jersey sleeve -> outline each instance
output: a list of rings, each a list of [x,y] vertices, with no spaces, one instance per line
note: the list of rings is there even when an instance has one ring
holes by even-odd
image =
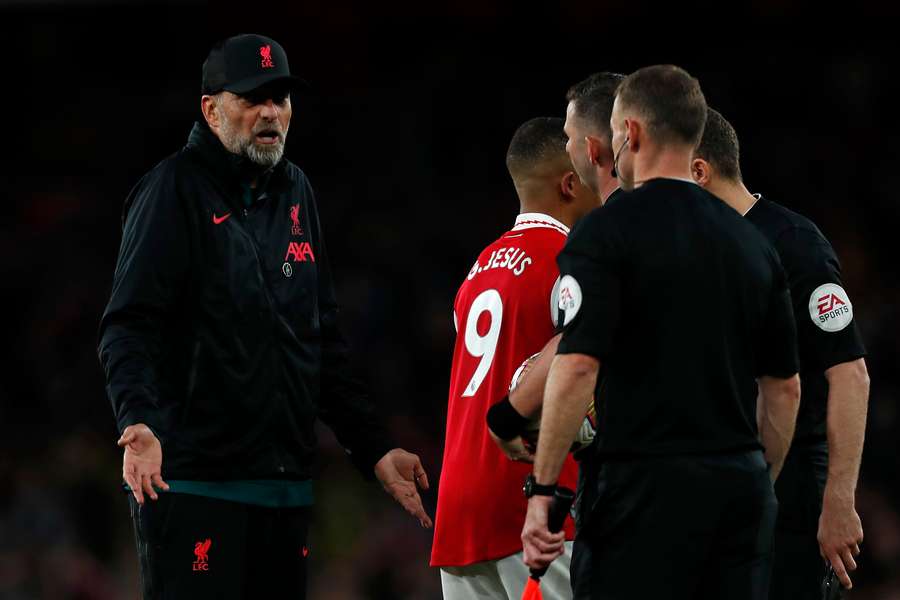
[[[558,259],[560,282],[557,300],[563,334],[558,350],[559,354],[578,353],[592,356],[602,361],[606,359],[612,350],[621,311],[622,279],[626,250],[618,228],[613,226],[609,211],[594,211],[582,220],[572,232]]]
[[[796,327],[792,304],[792,299],[784,270],[774,250],[769,247],[771,254],[771,263],[774,273],[774,277],[761,335],[761,343],[758,353],[760,360],[756,374],[782,378],[791,377],[799,371]]]
[[[854,310],[850,299],[843,286],[840,263],[831,245],[817,230],[795,227],[782,234],[775,242],[787,274],[787,278],[793,301],[793,307],[796,318],[799,349],[803,371],[823,371],[837,364],[854,360],[867,354],[854,318]]]
[[[191,255],[189,221],[177,194],[174,168],[170,165],[164,169],[151,172],[140,181],[126,201],[123,213],[123,233],[110,297],[99,326],[98,354],[107,378],[107,390],[120,432],[130,425],[145,423],[159,436],[165,436],[159,414],[161,395],[159,372],[165,360],[165,337],[172,334],[167,326],[177,309],[186,288],[188,267]]]

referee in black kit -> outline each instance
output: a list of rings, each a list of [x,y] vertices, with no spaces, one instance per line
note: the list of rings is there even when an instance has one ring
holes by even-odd
[[[802,396],[794,440],[775,488],[779,504],[770,600],[815,600],[821,597],[820,586],[824,570],[822,556],[829,560],[846,588],[853,587],[847,571],[854,571],[864,530],[855,508],[855,493],[865,433],[869,383],[865,360],[865,349],[854,319],[853,307],[842,283],[840,263],[830,243],[812,221],[759,195],[752,195],[742,181],[738,136],[730,123],[718,112],[710,108],[703,137],[692,162],[693,179],[751,221],[777,249],[787,274],[797,325],[802,387]]]
[[[788,288],[776,251],[750,223],[691,180],[690,161],[703,130],[708,108],[697,81],[677,66],[653,66],[627,76],[618,89],[611,120],[616,169],[625,194],[615,202],[586,216],[574,230],[559,258],[564,331],[547,383],[534,475],[543,493],[551,493],[575,432],[595,391],[598,425],[590,499],[582,501],[572,565],[575,598],[638,599],[689,598],[764,599],[777,507],[772,485],[789,446],[799,401],[796,333]],[[558,555],[562,537],[547,530],[548,497],[532,496],[522,536],[527,564],[542,567]],[[762,415],[757,429],[757,407]]]

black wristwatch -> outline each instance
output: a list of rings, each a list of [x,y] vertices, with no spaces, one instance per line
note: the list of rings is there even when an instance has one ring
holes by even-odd
[[[557,489],[557,484],[543,485],[537,483],[533,474],[529,474],[524,481],[523,492],[526,498],[530,498],[535,495],[542,496],[553,496]]]

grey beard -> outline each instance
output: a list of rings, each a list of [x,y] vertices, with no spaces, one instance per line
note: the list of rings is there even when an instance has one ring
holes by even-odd
[[[220,114],[221,125],[220,130],[222,142],[226,149],[232,153],[247,157],[252,162],[266,168],[276,165],[282,158],[284,151],[285,132],[281,132],[278,142],[270,146],[260,146],[254,143],[252,136],[255,132],[248,138],[242,138],[238,132],[233,129],[224,114]]]
[[[248,140],[243,153],[253,162],[264,167],[271,167],[277,164],[281,160],[284,150],[284,143],[283,138],[279,138],[278,142],[271,146],[257,146],[252,140]]]

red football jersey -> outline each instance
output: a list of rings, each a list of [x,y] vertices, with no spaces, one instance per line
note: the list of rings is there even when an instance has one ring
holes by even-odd
[[[523,549],[520,537],[528,505],[521,488],[532,465],[510,461],[490,438],[485,418],[489,407],[507,395],[511,379],[522,362],[541,349],[555,333],[557,302],[552,297],[559,273],[555,258],[565,243],[569,228],[545,214],[527,213],[518,216],[515,227],[482,251],[456,296],[453,315],[457,333],[451,372],[446,435],[431,562],[432,566],[460,566],[509,556]],[[578,468],[571,456],[567,459],[558,483],[575,490]],[[573,539],[574,526],[568,517],[566,527],[567,539]]]

